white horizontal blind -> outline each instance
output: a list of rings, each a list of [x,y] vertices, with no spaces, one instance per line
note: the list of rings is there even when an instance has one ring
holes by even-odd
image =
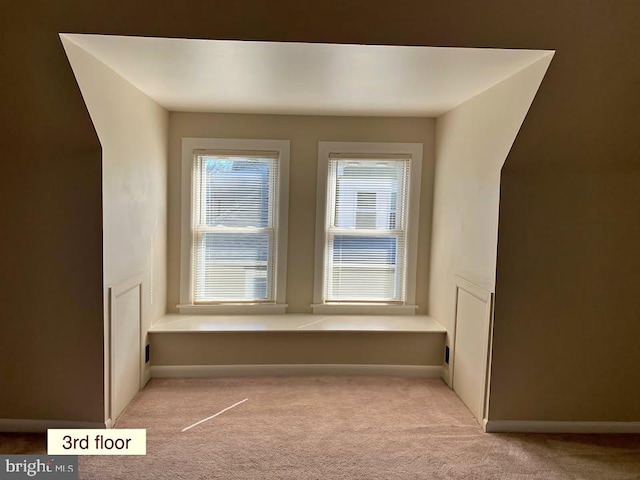
[[[331,154],[329,158],[327,197],[324,286],[324,302],[369,302],[404,303],[406,290],[406,253],[409,186],[411,158],[407,155],[345,155]]]
[[[275,275],[277,228],[278,153],[272,152],[194,151],[193,183],[193,259],[192,278],[194,303],[240,303],[275,302]]]

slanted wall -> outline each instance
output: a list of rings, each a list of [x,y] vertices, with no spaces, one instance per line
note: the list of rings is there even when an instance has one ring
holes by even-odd
[[[551,60],[550,55],[527,67],[516,74],[438,118],[436,124],[436,167],[434,191],[430,284],[430,314],[450,330],[453,326],[455,302],[455,275],[459,275],[489,291],[494,292],[495,280],[501,169]]]
[[[429,314],[448,329],[447,343],[452,351],[451,370],[456,369],[454,388],[477,416],[482,421],[483,373],[488,353],[488,340],[490,336],[490,295],[495,289],[495,281],[501,169],[552,58],[550,54],[438,118],[436,125],[436,165],[432,235],[429,307]],[[477,304],[472,310],[465,307],[464,291],[457,295],[459,281],[476,285],[488,293],[482,296],[484,303],[479,303],[477,298],[468,305]],[[446,378],[450,380],[451,372],[446,368]],[[455,342],[456,325],[459,334]],[[454,354],[458,364],[454,367]]]
[[[138,371],[135,367],[140,358],[147,328],[160,316],[165,313],[166,297],[166,282],[167,155],[169,115],[167,111],[71,40],[63,37],[62,41],[103,148],[102,174],[104,265],[104,285],[105,305],[109,304],[110,288],[128,288],[137,282],[142,283],[138,290],[121,299],[135,311],[127,311],[124,304],[120,308],[118,296],[110,309],[105,309],[105,350],[109,351],[109,324],[118,347],[117,370],[128,373],[115,375],[116,382],[128,382],[129,388],[116,384],[116,391],[128,390],[120,405],[136,391]],[[109,419],[109,374],[105,368],[105,419]],[[136,346],[130,339],[140,335],[140,345]],[[105,355],[105,364],[109,366],[109,356]]]

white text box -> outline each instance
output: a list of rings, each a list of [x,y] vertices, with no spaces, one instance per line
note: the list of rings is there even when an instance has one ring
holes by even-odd
[[[146,455],[146,429],[48,429],[47,434],[47,454],[52,455]]]

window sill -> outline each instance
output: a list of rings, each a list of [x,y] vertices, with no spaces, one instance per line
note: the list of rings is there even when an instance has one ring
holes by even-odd
[[[356,304],[350,304],[345,303],[341,304],[311,304],[313,314],[330,314],[353,315],[415,315],[417,307],[417,305],[401,305],[367,304],[360,303]]]
[[[196,315],[200,314],[207,315],[265,315],[272,314],[277,315],[286,313],[287,304],[266,304],[257,303],[253,304],[241,304],[207,305],[181,304],[177,305],[178,311],[182,314]]]

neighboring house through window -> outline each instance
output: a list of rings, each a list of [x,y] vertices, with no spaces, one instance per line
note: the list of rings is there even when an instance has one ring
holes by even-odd
[[[200,311],[249,313],[267,310],[284,313],[285,306],[286,248],[289,142],[272,140],[196,139],[184,138],[183,143],[183,216],[181,294],[180,311]]]
[[[422,149],[422,144],[320,142],[319,149],[316,254],[314,298],[313,312],[326,313],[361,313],[386,311],[400,313],[415,313],[415,274]]]

